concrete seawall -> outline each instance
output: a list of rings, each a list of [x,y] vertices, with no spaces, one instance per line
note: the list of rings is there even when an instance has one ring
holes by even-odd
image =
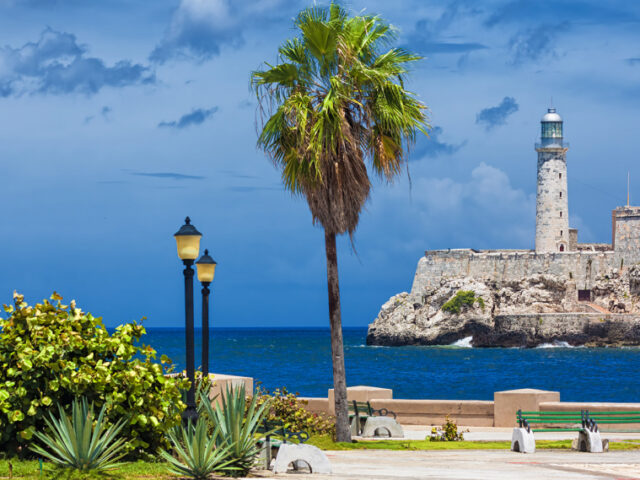
[[[593,412],[614,411],[640,411],[640,403],[560,402],[560,392],[547,391],[535,389],[523,389],[499,392],[495,392],[493,401],[465,400],[430,400],[392,399],[392,390],[373,387],[360,386],[347,388],[349,401],[369,401],[374,409],[386,408],[396,413],[399,423],[407,425],[442,425],[447,415],[456,423],[461,426],[494,427],[516,427],[516,412],[520,409],[524,411],[575,411],[588,410]],[[300,397],[302,401],[307,402],[307,409],[315,413],[333,414],[333,391],[326,397]],[[638,428],[638,425],[602,425],[601,430]],[[373,398],[380,395],[387,398]]]

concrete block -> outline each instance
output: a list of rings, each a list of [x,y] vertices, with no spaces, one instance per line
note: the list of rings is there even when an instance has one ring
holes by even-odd
[[[529,411],[539,411],[539,404],[545,402],[560,402],[560,392],[548,391],[527,388],[515,390],[496,392],[494,394],[494,427],[513,427],[516,423],[516,414],[518,410]]]
[[[313,413],[322,413],[329,414],[329,404],[327,398],[307,397],[298,397],[299,401],[303,402],[305,409]]]
[[[362,437],[372,438],[386,435],[387,434],[381,432],[387,432],[389,437],[394,438],[404,438],[403,430],[399,423],[393,417],[379,416],[373,416],[367,418],[364,425],[362,433]]]
[[[599,432],[593,432],[589,430],[584,430],[579,432],[578,439],[578,446],[580,451],[584,452],[599,453],[603,453],[603,442]],[[608,441],[607,446],[608,448]]]
[[[309,466],[311,473],[326,474],[331,474],[331,466],[329,461],[324,452],[315,446],[303,444],[295,444],[285,443],[280,446],[273,468],[273,473],[286,473],[290,464],[294,464],[294,467],[299,469],[302,465],[302,461]]]
[[[355,386],[347,388],[347,398],[349,402],[355,401],[364,402],[374,399],[393,399],[393,393],[392,389],[367,386]],[[328,401],[329,413],[334,414],[335,412],[335,398],[334,389],[328,389]]]
[[[534,437],[533,432],[529,432],[524,428],[514,428],[512,435],[511,446],[511,451],[523,453],[535,453],[535,441]]]
[[[209,398],[217,403],[217,402],[221,401],[222,397],[225,393],[228,387],[239,387],[244,385],[247,395],[253,395],[253,389],[254,383],[252,377],[245,377],[232,375],[218,374],[210,374],[210,377],[213,382],[209,395]]]
[[[360,430],[362,426],[361,423],[361,419],[354,416],[353,416],[350,421],[350,427],[351,435],[354,436],[359,436],[360,434]]]

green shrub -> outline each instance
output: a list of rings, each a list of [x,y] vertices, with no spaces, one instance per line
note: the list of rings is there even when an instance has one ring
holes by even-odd
[[[273,422],[282,422],[285,428],[295,432],[302,431],[307,432],[310,436],[319,435],[328,435],[335,436],[335,419],[327,415],[314,413],[306,410],[305,406],[308,402],[299,399],[296,394],[288,392],[286,388],[282,388],[270,392],[266,390],[257,389],[256,394],[259,404],[266,402],[270,402],[270,407],[268,417],[268,421]]]
[[[459,314],[463,306],[473,306],[476,301],[484,312],[485,304],[484,300],[481,296],[476,297],[475,292],[470,290],[463,291],[462,290],[457,292],[455,296],[446,302],[441,308],[443,311],[454,314]]]
[[[206,480],[213,472],[230,472],[234,470],[230,465],[235,460],[230,455],[231,446],[217,447],[216,443],[219,437],[220,429],[216,427],[212,435],[208,434],[208,424],[206,418],[201,416],[194,425],[190,422],[185,426],[184,424],[167,433],[172,444],[175,457],[164,450],[159,451],[161,455],[169,464],[169,471],[178,475],[190,477],[199,480]]]
[[[33,306],[26,305],[23,295],[14,295],[15,306],[3,306],[10,318],[0,320],[0,450],[12,454],[22,452],[36,431],[44,431],[46,414],[57,404],[70,405],[74,398],[83,396],[100,408],[106,403],[107,426],[124,417],[128,419],[121,433],[126,440],[126,450],[133,455],[145,453],[153,454],[160,446],[168,445],[164,433],[179,423],[184,405],[181,400],[180,389],[188,388],[188,381],[182,378],[166,378],[161,363],[168,364],[170,360],[163,356],[160,364],[155,362],[156,352],[149,346],[136,346],[145,332],[142,325],[135,322],[119,326],[113,334],[109,334],[100,319],[82,311],[72,302],[69,306],[61,304],[62,297],[54,293],[51,298]]]
[[[201,404],[206,416],[210,421],[217,434],[216,439],[217,448],[229,449],[226,459],[230,461],[226,470],[231,476],[244,477],[253,466],[260,449],[256,441],[256,436],[267,415],[269,405],[268,401],[259,405],[255,394],[248,401],[244,384],[240,387],[227,387],[220,403],[213,406],[205,394],[201,393]]]
[[[434,427],[432,428],[430,437],[428,437],[430,441],[464,441],[463,432],[458,432],[457,424],[450,419],[449,415],[445,415],[445,423],[440,427]]]
[[[59,418],[55,418],[52,412],[50,412],[51,421],[44,419],[51,432],[51,435],[40,432],[35,432],[34,436],[45,445],[46,449],[39,445],[29,446],[34,452],[47,458],[60,467],[78,470],[90,470],[101,471],[116,468],[120,465],[116,462],[124,456],[123,448],[125,440],[117,437],[125,422],[124,418],[115,424],[107,428],[104,421],[106,403],[102,408],[94,424],[93,404],[88,405],[86,398],[73,400],[71,418],[67,417],[62,407],[58,404]]]

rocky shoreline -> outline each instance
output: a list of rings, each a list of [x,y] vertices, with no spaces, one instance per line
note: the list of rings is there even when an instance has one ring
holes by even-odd
[[[440,284],[424,289],[421,295],[402,293],[394,296],[383,305],[375,321],[369,326],[366,343],[370,345],[402,346],[407,345],[448,345],[470,336],[473,347],[535,347],[546,343],[565,342],[572,346],[640,346],[640,267],[635,266],[621,271],[615,270],[597,279],[592,292],[593,298],[588,302],[577,302],[577,285],[551,275],[538,275],[524,278],[520,281],[499,282],[466,278],[442,279]]]

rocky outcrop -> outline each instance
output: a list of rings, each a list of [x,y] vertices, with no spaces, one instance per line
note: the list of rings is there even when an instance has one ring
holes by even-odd
[[[394,296],[382,306],[378,316],[368,330],[367,345],[447,345],[472,336],[471,345],[479,347],[503,346],[507,347],[522,346],[531,347],[546,343],[565,342],[571,345],[606,346],[640,345],[640,265],[619,271],[615,270],[596,278],[591,290],[591,301],[579,302],[576,283],[553,275],[535,275],[516,281],[501,282],[466,277],[442,279],[439,284],[422,288],[420,295],[402,293]],[[459,292],[473,292],[472,300],[460,305],[457,311],[449,307]]]

